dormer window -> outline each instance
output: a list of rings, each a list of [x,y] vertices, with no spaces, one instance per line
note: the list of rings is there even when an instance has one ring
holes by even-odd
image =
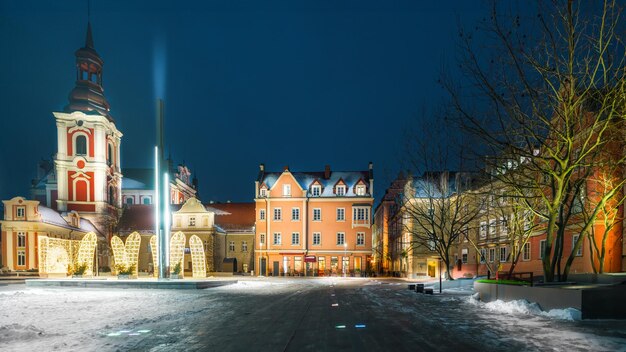
[[[340,185],[336,187],[336,194],[337,196],[341,196],[345,195],[346,189],[347,188],[343,185]]]
[[[359,196],[364,196],[366,192],[366,187],[363,185],[358,185],[356,188],[356,195]]]
[[[317,185],[313,185],[315,186],[312,186],[311,191],[312,196],[317,197],[319,197],[321,194],[321,186]]]
[[[266,197],[267,190],[265,188],[261,188],[260,191],[260,197]]]
[[[25,207],[23,206],[19,206],[17,207],[16,208],[16,219],[24,219],[25,215]]]

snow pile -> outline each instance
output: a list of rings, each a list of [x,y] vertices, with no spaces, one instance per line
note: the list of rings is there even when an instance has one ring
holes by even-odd
[[[575,320],[581,320],[581,312],[575,308],[555,309],[547,311],[543,311],[537,303],[527,301],[523,299],[510,301],[507,302],[500,300],[485,303],[478,300],[478,293],[477,293],[469,297],[468,303],[484,308],[491,311],[507,314],[513,314],[530,315],[543,316],[554,319],[574,321]]]

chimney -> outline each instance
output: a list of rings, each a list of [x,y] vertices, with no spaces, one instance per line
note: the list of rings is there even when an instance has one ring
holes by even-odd
[[[261,172],[265,171],[264,170],[264,165],[262,162],[259,166]]]
[[[325,179],[329,179],[330,177],[331,172],[330,165],[326,165],[325,167],[324,176]]]
[[[369,165],[369,170],[372,170],[373,168],[373,164],[370,160]]]
[[[284,167],[284,171],[289,171],[289,166],[288,165]]]

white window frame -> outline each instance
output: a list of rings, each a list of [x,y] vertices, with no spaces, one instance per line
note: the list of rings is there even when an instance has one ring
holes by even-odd
[[[336,221],[345,221],[345,208],[337,208],[336,211]]]
[[[523,247],[522,250],[522,260],[525,261],[529,261],[531,258],[531,246],[530,242],[526,242]]]
[[[245,253],[246,252],[248,252],[248,246],[247,241],[242,241],[241,246],[241,251]]]
[[[17,252],[17,266],[26,266],[26,250],[24,249],[18,249]]]
[[[313,240],[312,245],[321,245],[321,233],[319,232],[314,232],[313,235]]]
[[[273,234],[273,245],[281,245],[282,240],[281,237],[281,233],[279,232],[277,232]]]
[[[493,247],[488,249],[489,256],[488,261],[489,259],[489,263],[493,263],[495,260],[495,247]]]
[[[370,220],[370,208],[366,206],[356,206],[352,208],[353,212],[353,224],[355,224],[368,225]]]
[[[235,241],[229,241],[229,251],[231,252],[235,252]]]
[[[497,222],[496,219],[490,219],[489,222],[489,238],[494,238],[496,234],[497,230],[496,231],[497,226]]]
[[[293,232],[292,234],[291,245],[300,245],[300,234],[297,232]]]
[[[357,185],[356,188],[356,195],[359,196],[365,196],[366,192],[366,187],[363,185]]]
[[[461,258],[463,264],[467,264],[468,260],[468,250],[467,248],[463,248],[462,251],[461,256],[462,254]]]
[[[266,234],[261,232],[259,241],[260,245],[264,245],[265,244]]]
[[[487,223],[486,221],[482,221],[480,222],[479,231],[479,238],[482,239],[486,239],[487,235]]]
[[[300,209],[299,207],[296,207],[292,208],[292,213],[291,220],[294,221],[300,221]]]
[[[260,209],[259,218],[261,221],[265,221],[266,219],[266,210],[264,209]]]
[[[313,214],[312,221],[321,221],[321,208],[314,208],[313,210]]]
[[[16,219],[24,219],[25,217],[26,211],[26,207],[24,206],[17,206],[16,209]]]
[[[505,236],[508,234],[508,224],[505,217],[500,217],[499,219],[500,225],[500,229],[499,229],[501,238],[502,237]]]
[[[501,246],[499,252],[499,258],[500,258],[499,262],[502,263],[507,262],[508,260],[508,247],[506,246]]]
[[[282,219],[282,209],[283,208],[278,207],[274,208],[273,220],[276,221],[281,221]]]
[[[18,232],[17,233],[17,243],[16,247],[19,249],[20,248],[25,248],[26,246],[26,241],[27,235],[26,237],[26,232],[20,232],[22,231]]]
[[[311,192],[312,196],[317,197],[319,197],[321,194],[321,186],[319,185],[313,185],[311,189]]]
[[[345,196],[346,194],[346,186],[344,185],[340,185],[336,186],[336,195],[339,196]]]
[[[365,233],[363,232],[357,232],[356,237],[356,245],[359,246],[365,246]]]
[[[583,240],[583,245],[582,243],[578,250],[574,255],[578,257],[583,255],[584,239]],[[575,244],[579,237],[579,235],[573,235],[572,238],[572,246],[571,250],[573,251]]]
[[[266,197],[267,193],[267,192],[266,188],[261,188],[259,192],[260,197]]]
[[[338,246],[343,246],[345,243],[345,233],[343,232],[338,232],[336,236],[337,241],[336,242]]]
[[[283,187],[283,197],[290,197],[291,195],[291,185],[289,184],[284,184]]]

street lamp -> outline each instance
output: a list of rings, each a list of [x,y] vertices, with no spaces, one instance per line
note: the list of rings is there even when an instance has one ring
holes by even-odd
[[[346,276],[346,265],[347,247],[347,241],[345,241],[344,244],[344,256],[342,261],[343,275],[345,278]]]

